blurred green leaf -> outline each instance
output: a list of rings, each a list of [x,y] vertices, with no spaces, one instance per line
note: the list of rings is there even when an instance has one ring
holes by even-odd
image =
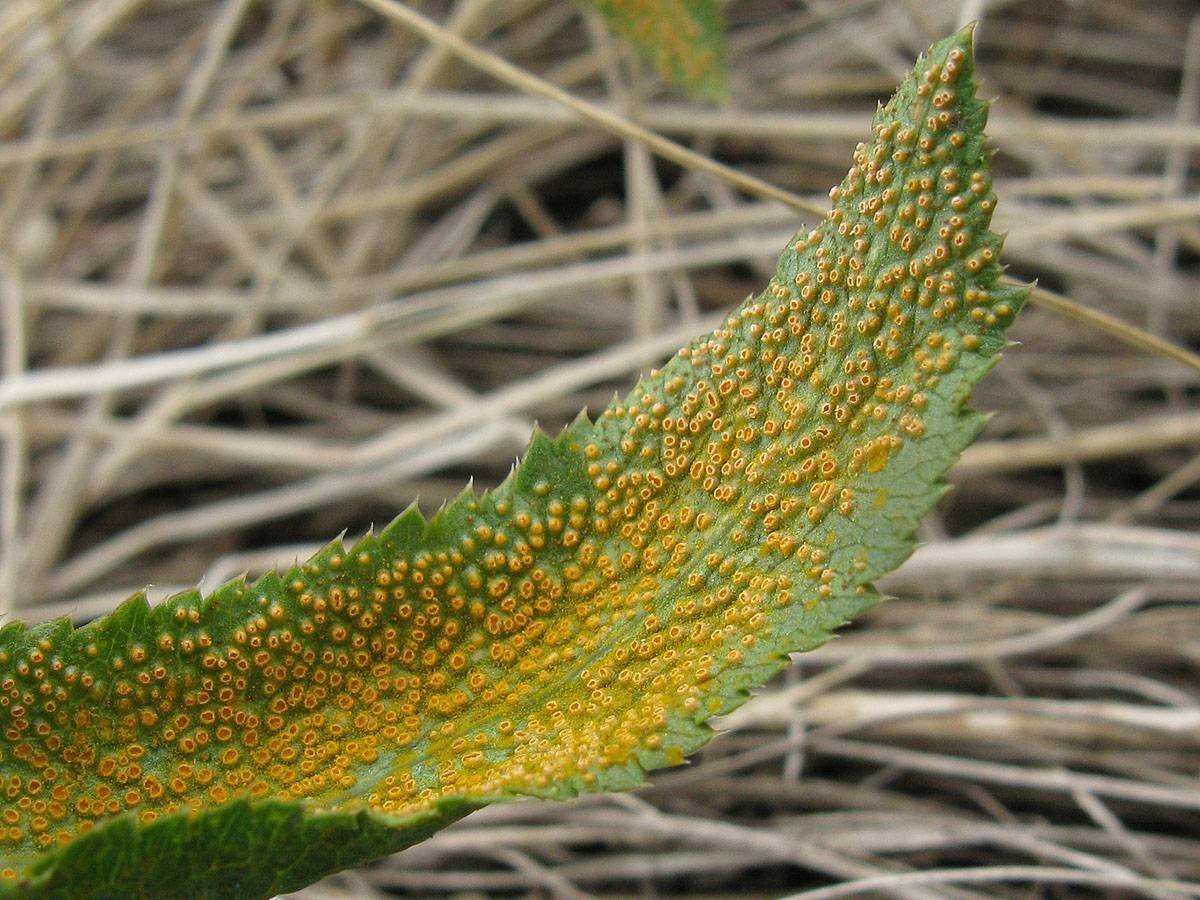
[[[722,99],[727,92],[725,61],[726,54],[723,18],[717,0],[577,0],[583,7],[598,11],[612,30],[628,40],[651,61],[664,79],[710,99]]]

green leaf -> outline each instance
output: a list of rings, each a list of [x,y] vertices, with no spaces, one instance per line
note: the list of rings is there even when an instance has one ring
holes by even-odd
[[[699,95],[715,99],[723,98],[727,91],[725,64],[726,49],[724,24],[717,0],[576,0],[581,5],[599,12],[613,31],[629,40],[643,55],[653,63],[664,80],[680,85]]]
[[[110,616],[75,630],[66,622],[0,628],[0,895],[35,897],[267,896],[407,846],[479,806],[519,796],[557,797],[637,786],[648,770],[677,764],[712,736],[704,721],[732,709],[786,664],[788,652],[814,647],[878,598],[870,583],[911,553],[915,526],[944,489],[942,476],[982,423],[963,406],[972,386],[993,364],[1025,292],[998,283],[1000,239],[987,229],[994,203],[983,140],[985,106],[975,98],[968,30],[935,45],[874,121],[872,141],[859,147],[826,221],[785,250],[770,286],[732,312],[722,328],[693,342],[592,423],[583,416],[556,438],[535,434],[523,463],[491,494],[464,493],[428,522],[414,509],[347,550],[337,543],[285,574],[223,585],[206,598],[189,591],[152,608],[136,595]]]

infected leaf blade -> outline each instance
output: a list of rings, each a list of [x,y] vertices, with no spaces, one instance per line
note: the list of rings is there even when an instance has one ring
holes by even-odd
[[[786,249],[770,285],[591,422],[583,416],[556,438],[535,434],[522,465],[490,495],[464,493],[428,522],[414,508],[347,550],[338,542],[287,573],[222,586],[206,599],[190,591],[153,608],[136,596],[110,616],[75,631],[65,622],[0,628],[1,894],[77,897],[85,884],[98,896],[270,895],[412,843],[474,808],[522,794],[567,799],[578,792],[636,787],[647,770],[679,763],[711,736],[705,720],[735,707],[786,663],[787,653],[813,646],[878,599],[870,583],[912,552],[914,527],[943,490],[942,475],[981,425],[963,406],[972,386],[992,366],[1025,294],[999,284],[999,238],[987,229],[994,204],[982,134],[986,108],[974,97],[969,31],[934,46],[877,118],[824,223]]]

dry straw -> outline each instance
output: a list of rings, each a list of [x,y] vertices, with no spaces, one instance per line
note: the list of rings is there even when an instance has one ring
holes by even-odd
[[[925,527],[923,548],[884,585],[898,597],[739,711],[689,769],[659,774],[639,795],[488,809],[385,864],[308,889],[308,897],[514,892],[526,896],[908,896],[1027,896],[1033,882],[1048,892],[1183,897],[1200,891],[1200,618],[1196,588],[1200,554],[1200,370],[1188,346],[1200,338],[1200,211],[1194,153],[1200,142],[1200,31],[1189,4],[922,3],[730,3],[732,104],[704,108],[669,90],[568,2],[476,0],[407,6],[389,1],[298,3],[13,0],[0,6],[0,440],[0,591],[7,617],[94,616],[149,581],[155,592],[288,563],[339,531],[380,523],[416,496],[430,511],[474,474],[482,487],[504,475],[535,421],[552,432],[584,405],[594,408],[762,282],[788,233],[817,214],[873,109],[920,49],[967,17],[980,17],[981,73],[992,95],[1000,204],[1011,274],[1042,285],[1004,363],[977,393],[976,406],[997,411],[982,440],[962,458],[954,491]]]

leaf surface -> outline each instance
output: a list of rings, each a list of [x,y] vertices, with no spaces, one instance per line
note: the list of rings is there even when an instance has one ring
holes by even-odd
[[[811,648],[878,599],[870,583],[911,553],[915,526],[944,489],[941,478],[983,420],[963,407],[972,386],[993,365],[1025,292],[998,283],[1000,239],[987,229],[995,202],[982,138],[986,107],[975,98],[969,30],[933,46],[875,121],[823,224],[785,249],[771,284],[592,421],[582,416],[555,439],[538,433],[514,473],[491,494],[464,493],[427,522],[414,508],[348,549],[337,542],[291,571],[224,585],[207,597],[188,591],[152,608],[137,595],[109,616],[75,630],[65,621],[0,628],[0,897],[269,896],[412,844],[477,807],[521,795],[568,799],[579,792],[635,788],[648,770],[677,764],[712,736],[704,721],[732,709],[786,664],[788,652]]]
[[[697,94],[717,100],[726,94],[725,47],[725,32],[718,0],[576,0],[580,5],[597,11],[613,31],[624,37],[654,64],[662,79],[682,86]]]

